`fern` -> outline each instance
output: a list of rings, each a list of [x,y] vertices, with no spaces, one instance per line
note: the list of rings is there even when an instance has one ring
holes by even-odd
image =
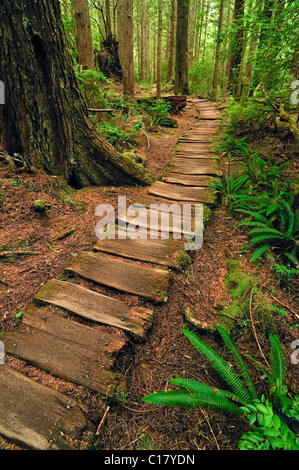
[[[231,338],[227,332],[223,327],[218,326],[217,328],[226,346],[229,350],[241,374],[248,389],[251,399],[258,399],[256,390],[249,373],[246,365],[242,357],[238,351],[236,347]]]
[[[277,395],[280,396],[282,391],[284,391],[286,387],[285,378],[286,380],[286,367],[285,360],[281,346],[277,335],[270,335],[269,337],[271,345],[270,366],[270,380],[274,386],[277,386],[278,391]]]
[[[239,407],[230,402],[226,397],[217,394],[210,391],[202,392],[200,395],[193,393],[181,391],[168,391],[166,392],[159,392],[149,395],[141,400],[143,401],[154,404],[178,407],[176,406],[187,408],[203,408],[201,409],[210,408],[220,411],[227,411],[239,417],[242,413]]]
[[[229,364],[215,351],[202,341],[193,333],[187,330],[182,330],[185,335],[197,350],[203,354],[209,361],[213,367],[224,381],[225,381],[235,394],[239,396],[242,401],[246,402],[250,402],[250,396],[248,392],[244,386],[242,381],[239,376],[235,373]]]

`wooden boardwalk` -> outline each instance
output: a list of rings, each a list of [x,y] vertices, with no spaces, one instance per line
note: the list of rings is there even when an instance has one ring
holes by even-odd
[[[64,271],[71,277],[66,281],[52,279],[38,292],[22,318],[21,324],[11,332],[3,333],[0,338],[4,342],[5,352],[23,360],[55,376],[108,396],[113,394],[114,387],[120,383],[113,371],[119,355],[125,350],[128,341],[144,341],[153,320],[153,308],[155,303],[164,301],[167,297],[171,276],[170,270],[179,268],[178,259],[184,248],[184,241],[174,239],[176,228],[172,228],[170,239],[149,239],[121,239],[97,241],[92,252],[82,252]],[[88,424],[85,411],[76,401],[30,379],[5,364],[0,366],[0,435],[25,447],[42,450],[71,448],[70,439],[77,439]],[[206,100],[189,100],[189,105],[198,107],[201,119],[198,124],[179,140],[167,174],[149,188],[147,196],[137,201],[148,210],[151,204],[202,203],[212,206],[216,203],[213,193],[209,186],[212,178],[220,176],[219,166],[210,149],[210,142],[217,126],[218,111]],[[114,297],[115,292],[137,296],[136,305],[132,306]],[[154,227],[146,216],[142,228],[146,234]],[[126,213],[122,221],[128,226],[132,220]],[[161,235],[163,228],[161,222],[157,222],[156,229]],[[105,287],[105,294],[96,292],[96,286]],[[157,208],[160,216],[164,210],[162,206]],[[88,288],[80,284],[80,280],[88,283]],[[145,300],[152,308],[142,306]],[[60,315],[56,309],[61,309],[66,315]]]

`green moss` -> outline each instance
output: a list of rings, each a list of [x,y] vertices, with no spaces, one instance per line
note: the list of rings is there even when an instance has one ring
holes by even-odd
[[[219,323],[230,331],[236,324],[235,319],[243,319],[244,313],[249,311],[249,292],[241,302],[242,297],[249,285],[252,283],[252,288],[256,291],[257,281],[258,280],[250,276],[239,267],[239,260],[231,259],[227,261],[228,274],[225,279],[225,284],[227,292],[231,299],[230,303],[224,300],[218,303],[215,307],[219,313]]]

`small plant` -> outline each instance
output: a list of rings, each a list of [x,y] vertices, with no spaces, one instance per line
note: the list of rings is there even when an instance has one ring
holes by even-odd
[[[135,135],[137,128],[127,131],[128,130],[123,130],[118,126],[114,126],[108,123],[106,123],[101,125],[99,129],[99,133],[108,140],[110,144],[119,150],[123,148],[133,147],[134,144],[136,144],[136,139]]]
[[[286,169],[288,165],[287,163],[283,164],[278,163],[272,164],[271,161],[263,159],[255,154],[247,157],[246,152],[243,156],[243,161],[240,163],[245,167],[245,172],[248,176],[254,185],[262,186],[270,184],[275,178],[277,181],[283,171]]]
[[[174,127],[174,120],[169,117],[169,113],[172,107],[165,100],[160,99],[158,100],[141,102],[139,105],[139,108],[147,113],[150,123],[152,130],[155,126]]]
[[[248,151],[248,144],[246,141],[246,137],[240,138],[241,139],[236,139],[230,135],[228,134],[224,134],[219,138],[220,142],[214,148],[215,151],[220,154],[220,153],[224,154],[230,158],[243,155],[245,153],[244,152]]]
[[[247,417],[251,426],[257,421],[258,426],[248,433],[243,435],[239,445],[240,449],[274,449],[278,448],[299,450],[299,438],[295,437],[299,430],[299,395],[293,400],[286,396],[288,392],[285,382],[285,362],[277,335],[270,335],[271,351],[270,372],[263,371],[272,386],[270,392],[273,398],[272,403],[263,396],[259,399],[254,385],[245,362],[225,328],[218,327],[218,331],[231,354],[237,367],[239,373],[235,372],[230,364],[224,360],[221,356],[193,333],[187,330],[182,331],[197,350],[205,357],[231,390],[231,391],[217,389],[195,380],[175,378],[168,382],[184,389],[153,393],[142,399],[143,401],[160,405],[196,408],[211,408],[216,411],[225,411],[238,416]]]
[[[293,279],[299,275],[299,269],[284,265],[276,263],[274,263],[273,268],[275,272],[277,277],[281,283],[281,284],[285,285],[289,285]]]
[[[228,206],[230,215],[233,216],[234,214],[235,208],[240,202],[240,198],[244,196],[248,196],[249,187],[250,179],[245,175],[230,174],[225,176],[224,180],[220,180],[216,182],[209,185],[214,191],[216,195],[221,195],[224,199],[224,204]]]
[[[297,267],[298,261],[297,255],[299,242],[299,209],[293,210],[289,202],[285,201],[281,201],[271,213],[267,216],[261,214],[260,212],[256,213],[252,211],[240,210],[250,215],[250,219],[242,222],[238,225],[243,226],[252,227],[248,234],[250,241],[242,247],[248,249],[254,247],[258,247],[252,256],[250,260],[258,259],[265,253],[272,257],[269,253],[270,249],[284,261],[291,262]]]

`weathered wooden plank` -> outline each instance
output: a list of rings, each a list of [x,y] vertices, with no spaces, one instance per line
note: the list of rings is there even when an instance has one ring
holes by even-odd
[[[177,254],[183,250],[183,243],[182,242],[169,239],[165,240],[157,239],[158,240],[146,239],[138,239],[134,240],[126,238],[125,240],[115,238],[114,240],[105,239],[107,240],[99,240],[94,246],[92,250],[117,255],[122,257],[161,265],[175,268],[178,267]]]
[[[196,166],[190,166],[190,164],[176,163],[178,164],[171,165],[171,173],[178,173],[184,175],[209,175],[214,177],[215,176],[221,176],[222,174],[221,170],[216,166],[214,165],[208,165],[202,166],[204,165]]]
[[[4,342],[6,352],[24,360],[43,370],[55,376],[60,378],[88,388],[97,392],[110,395],[112,385],[117,386],[114,374],[110,369],[111,360],[108,356],[105,362],[104,354],[99,354],[99,358],[89,352],[89,350],[72,341],[71,339],[59,337],[33,327],[23,324],[12,332],[8,333],[4,333],[1,337]]]
[[[4,438],[16,442],[22,446],[36,450],[73,450],[72,445],[68,442],[67,437],[77,440],[88,423],[85,414],[74,399],[36,382],[24,376],[7,365],[0,365],[0,433]]]
[[[22,323],[26,325],[45,332],[49,334],[70,342],[87,351],[89,357],[92,357],[107,368],[112,368],[115,364],[116,359],[126,344],[126,340],[119,336],[86,326],[65,318],[58,314],[30,305],[26,311],[22,318]]]
[[[188,224],[188,220],[184,211],[183,202],[180,203],[177,201],[149,195],[143,198],[139,205],[134,205],[137,209],[143,207],[142,211],[137,216],[132,214],[131,210],[119,216],[117,220],[126,225],[126,230],[136,236],[136,230],[139,237],[144,236],[144,238],[161,239],[168,240],[171,234],[177,240],[181,239],[184,236],[193,236],[192,232],[187,230]],[[183,225],[186,228],[182,234]],[[195,213],[193,212],[191,207],[191,214]],[[190,205],[195,203],[189,202]],[[187,217],[190,217],[188,212]],[[144,233],[145,230],[149,233]],[[135,224],[137,228],[135,230]]]
[[[216,178],[213,178],[209,176],[201,175],[184,175],[168,173],[165,177],[163,177],[162,181],[168,183],[185,185],[186,186],[196,186],[207,187],[215,182]]]
[[[35,299],[42,302],[60,307],[83,318],[102,324],[113,326],[143,338],[150,326],[153,312],[151,310],[139,307],[129,307],[126,303],[95,292],[78,285],[67,282],[55,280],[51,280],[36,294]]]
[[[124,292],[144,297],[157,302],[162,302],[169,287],[169,275],[168,271],[156,268],[150,268],[112,258],[108,258],[94,253],[81,253],[76,258],[66,269],[67,272],[70,272],[92,281],[118,290]]]
[[[149,189],[149,194],[164,197],[175,200],[184,201],[191,201],[201,203],[207,203],[211,204],[215,203],[215,197],[213,191],[209,189],[200,187],[183,187],[178,185],[161,182],[155,182]]]

